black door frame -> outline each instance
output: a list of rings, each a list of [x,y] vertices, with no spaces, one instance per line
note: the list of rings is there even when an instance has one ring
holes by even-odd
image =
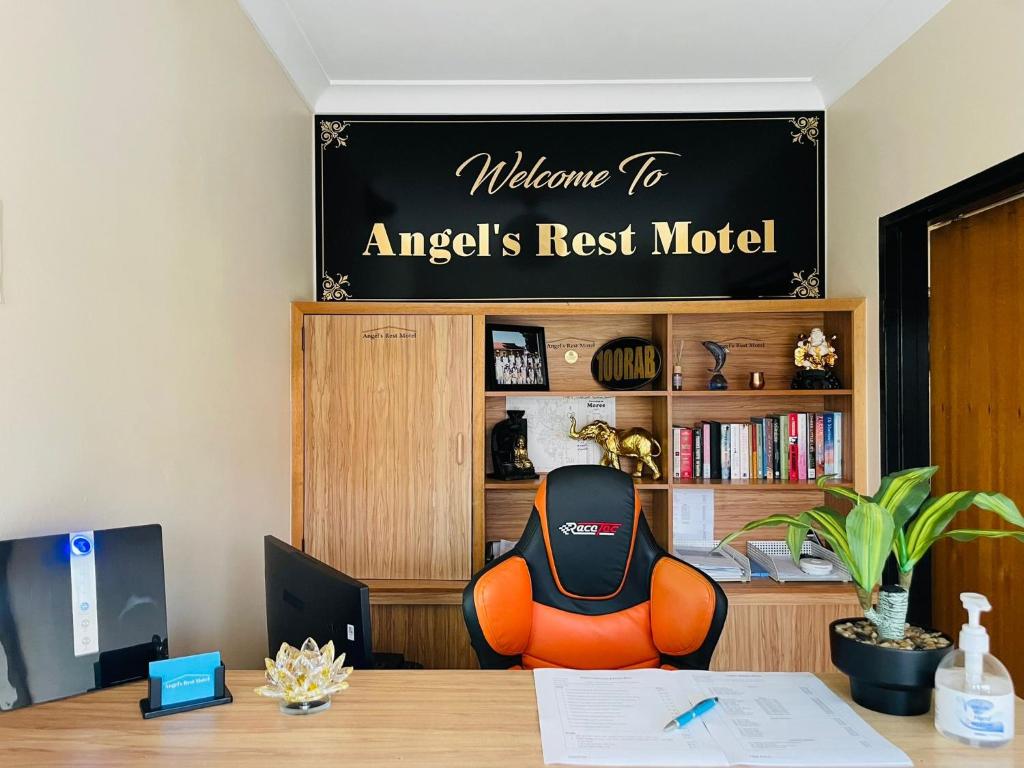
[[[934,222],[952,218],[1024,190],[1024,157],[1023,153],[879,219],[879,291],[881,418],[881,474],[930,463],[929,320],[928,313],[928,226]],[[915,569],[914,588],[911,592],[910,621],[931,625],[931,563],[928,555]],[[895,581],[895,565],[889,562],[886,581]]]

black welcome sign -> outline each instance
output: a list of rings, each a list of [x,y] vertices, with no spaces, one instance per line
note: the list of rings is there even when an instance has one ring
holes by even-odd
[[[822,112],[508,117],[388,117],[320,115],[315,119],[318,299],[323,300],[560,300],[820,297],[824,286],[824,116]]]

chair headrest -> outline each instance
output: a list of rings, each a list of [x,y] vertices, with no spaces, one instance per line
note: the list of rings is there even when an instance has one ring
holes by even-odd
[[[599,600],[614,597],[622,589],[634,548],[642,506],[630,475],[610,467],[587,465],[563,467],[550,472],[539,488],[534,505],[539,517],[551,572],[558,589],[568,597]]]

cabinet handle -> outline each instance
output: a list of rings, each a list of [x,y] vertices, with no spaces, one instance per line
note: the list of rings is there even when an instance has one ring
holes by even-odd
[[[456,462],[458,465],[462,465],[464,460],[464,434],[460,432],[457,434],[456,449]]]

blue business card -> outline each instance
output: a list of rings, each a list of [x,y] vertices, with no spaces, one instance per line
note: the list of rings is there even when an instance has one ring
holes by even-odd
[[[161,707],[215,696],[214,681],[215,670],[221,665],[221,657],[219,651],[189,656],[150,662],[149,667],[150,678],[161,678]]]

